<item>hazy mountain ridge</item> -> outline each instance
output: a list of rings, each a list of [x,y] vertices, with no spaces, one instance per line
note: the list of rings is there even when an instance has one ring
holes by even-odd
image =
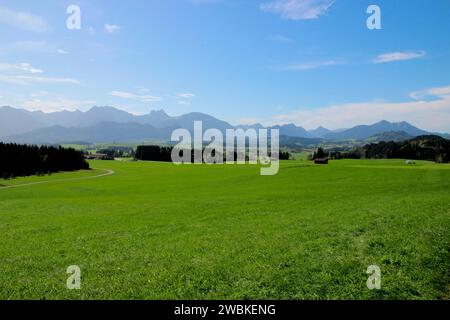
[[[0,139],[7,141],[13,141],[27,143],[59,143],[67,141],[85,141],[96,142],[119,141],[123,142],[150,139],[164,139],[169,140],[172,132],[178,128],[184,128],[193,132],[193,121],[202,121],[203,129],[216,128],[223,132],[227,129],[240,128],[246,130],[250,128],[260,129],[265,127],[260,124],[234,126],[227,122],[204,113],[194,112],[178,116],[170,116],[163,110],[152,111],[145,115],[136,115],[111,107],[94,107],[87,111],[64,111],[49,113],[45,113],[41,111],[30,111],[8,107],[0,107]],[[386,121],[381,121],[371,125],[360,125],[349,129],[333,130],[322,127],[309,131],[294,124],[277,125],[269,128],[280,129],[280,136],[310,139],[310,141],[334,140],[338,141],[355,140],[381,141],[388,140],[399,141],[429,133],[406,122],[393,123]]]
[[[161,139],[166,140],[175,128],[156,128],[147,124],[141,124],[134,122],[129,123],[107,122],[102,122],[93,126],[87,127],[71,127],[55,126],[33,130],[32,132],[17,135],[4,139],[7,141],[12,141],[20,143],[32,143],[36,144],[47,143],[57,144],[72,141],[87,141],[94,143],[113,141],[122,142],[131,142],[149,139]]]
[[[384,120],[371,125],[361,125],[345,130],[341,132],[335,132],[329,133],[322,137],[327,139],[338,140],[349,140],[353,139],[357,140],[366,139],[377,134],[385,132],[404,132],[412,136],[416,136],[429,134],[428,132],[415,127],[410,124],[406,122],[392,123]]]

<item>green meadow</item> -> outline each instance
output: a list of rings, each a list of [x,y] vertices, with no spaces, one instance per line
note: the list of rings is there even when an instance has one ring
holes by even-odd
[[[258,167],[251,165],[176,165],[169,163],[104,161],[91,162],[92,171],[65,173],[0,181],[0,299],[450,299],[450,166],[424,162],[406,166],[405,160],[351,160],[333,161],[327,166],[318,166],[303,160],[284,161],[277,176],[260,176]],[[78,265],[82,271],[81,290],[68,290],[66,268],[71,265]],[[381,290],[369,290],[366,285],[369,265],[378,265],[381,270]],[[115,171],[112,175],[97,176],[107,173],[107,169]]]

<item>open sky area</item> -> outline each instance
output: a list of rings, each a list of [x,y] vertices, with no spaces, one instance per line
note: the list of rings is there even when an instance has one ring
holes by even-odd
[[[32,0],[10,1],[0,0],[0,104],[46,112],[77,109],[86,110],[93,106],[113,106],[137,114],[163,108],[172,116],[195,111],[207,113],[235,124],[249,124],[259,122],[264,124],[293,123],[311,129],[321,125],[334,129],[372,123],[383,119],[391,121],[408,121],[424,130],[450,132],[450,1],[324,0],[157,0],[136,1]],[[368,16],[367,9],[373,3],[381,8],[381,30],[368,30],[366,23]],[[81,28],[74,30],[67,29],[67,7],[74,4],[80,8]]]

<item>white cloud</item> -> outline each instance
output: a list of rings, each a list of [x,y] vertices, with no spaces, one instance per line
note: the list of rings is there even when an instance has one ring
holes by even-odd
[[[191,99],[195,97],[195,94],[191,93],[179,93],[176,95],[178,98],[187,99]]]
[[[334,66],[339,65],[344,63],[334,60],[328,60],[326,61],[317,62],[301,63],[297,63],[273,67],[272,69],[278,71],[298,71],[314,69],[325,67]]]
[[[325,14],[330,7],[334,4],[335,0],[276,0],[261,4],[260,8],[264,11],[273,13],[278,14],[284,19],[295,20],[302,20],[317,19],[321,16]]]
[[[31,97],[35,98],[40,97],[44,97],[49,95],[49,92],[44,90],[40,90],[40,91],[33,92],[31,95]]]
[[[37,74],[43,73],[43,70],[34,67],[27,63],[10,64],[4,63],[0,63],[0,72],[4,72],[0,76],[0,82],[8,83],[18,85],[43,84],[54,84],[58,83],[75,84],[79,84],[79,81],[75,79],[64,77],[53,77],[37,76]]]
[[[446,86],[448,87],[442,87],[432,88],[427,90],[427,94],[432,96],[439,97],[443,98],[450,99],[450,86]]]
[[[37,53],[50,53],[56,50],[55,46],[48,43],[44,41],[39,41],[28,40],[24,41],[18,41],[11,43],[3,44],[0,49],[0,53],[6,53],[13,54],[18,52],[20,53],[24,52]]]
[[[296,112],[289,114],[279,114],[269,121],[270,124],[289,123],[295,123],[309,129],[313,129],[321,125],[332,129],[345,128],[357,125],[374,123],[381,120],[385,120],[398,122],[403,121],[407,121],[423,129],[431,131],[441,131],[450,132],[450,86],[448,87],[434,88],[423,90],[437,99],[430,101],[417,101],[395,102],[379,101],[354,103],[335,105],[313,109],[301,109]]]
[[[147,93],[151,91],[149,89],[142,86],[137,86],[136,89],[141,93]]]
[[[113,34],[119,32],[121,28],[120,26],[111,24],[105,24],[104,27],[106,33]]]
[[[55,84],[59,83],[72,84],[79,84],[79,81],[75,79],[69,78],[46,77],[33,76],[17,75],[0,75],[0,82],[2,82],[19,85],[42,84]]]
[[[130,92],[122,91],[113,91],[108,94],[115,97],[118,97],[124,99],[129,99],[136,100],[142,102],[158,102],[162,100],[162,98],[157,96],[147,95],[138,95]]]
[[[136,96],[132,93],[121,91],[113,91],[109,93],[109,94],[113,96],[122,98],[126,99],[130,99],[135,97]]]
[[[66,55],[70,53],[69,52],[65,50],[61,49],[59,49],[56,51],[60,54]]]
[[[34,74],[43,72],[43,70],[32,67],[29,63],[10,64],[0,63],[0,71],[11,70],[16,70],[23,71]]]
[[[175,97],[177,99],[177,103],[181,105],[191,106],[192,104],[192,98],[193,100],[196,96],[195,94],[191,93],[177,93]]]
[[[416,52],[395,52],[382,54],[376,57],[372,62],[377,64],[381,63],[385,63],[399,61],[403,61],[407,60],[418,59],[423,57],[427,55],[425,51],[418,51]]]
[[[450,86],[446,86],[448,87],[441,87],[433,88],[417,91],[410,93],[410,97],[416,100],[419,100],[429,98],[443,98],[450,99]]]
[[[139,96],[138,100],[139,99],[142,102],[158,102],[162,100],[162,98],[161,97],[148,95],[142,95],[144,96]]]
[[[78,84],[81,83],[77,80],[72,78],[50,77],[46,77],[26,76],[16,76],[17,79],[25,81],[31,83],[63,83],[74,84]]]
[[[10,10],[4,7],[0,7],[0,23],[8,25],[13,27],[22,29],[27,31],[38,32],[44,32],[48,30],[48,25],[44,18],[27,12],[22,12]]]

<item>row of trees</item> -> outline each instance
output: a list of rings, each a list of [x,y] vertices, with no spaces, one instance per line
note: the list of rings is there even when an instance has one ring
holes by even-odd
[[[322,147],[320,147],[310,156],[310,160],[323,159],[330,159],[334,160],[347,159],[359,159],[361,158],[361,154],[359,150],[342,151],[330,150],[325,151]]]
[[[280,151],[279,154],[279,159],[282,160],[290,160],[291,158],[291,154],[287,151]]]
[[[323,148],[319,147],[318,149],[314,151],[313,155],[311,156],[311,160],[321,159],[328,158],[329,156],[329,152],[325,152]]]
[[[370,159],[399,159],[422,160],[434,161],[440,163],[448,163],[450,160],[450,141],[439,136],[430,135],[428,136],[420,136],[408,141],[396,142],[392,141],[388,142],[382,142],[369,144],[362,147],[347,151],[333,151],[335,150],[326,151],[322,148],[318,148],[311,157],[311,160],[324,158],[333,159],[359,159],[363,158]]]
[[[112,146],[110,147],[98,150],[97,149],[97,153],[101,154],[105,154],[109,157],[113,158],[120,157],[118,158],[129,157],[134,157],[135,153],[133,148],[132,147]]]
[[[165,146],[158,146],[147,145],[143,146],[138,146],[135,153],[135,159],[140,160],[152,161],[169,162],[173,161],[171,155],[172,155],[173,147]],[[289,152],[279,152],[279,160],[288,160],[291,156]],[[180,150],[180,158],[183,154],[183,152],[191,152],[191,162],[194,162],[194,150],[192,149],[190,150]],[[234,160],[236,161],[238,157],[237,152],[234,152]],[[224,163],[226,160],[226,154],[223,155]],[[215,156],[215,150],[212,151],[212,156]],[[246,161],[248,161],[248,155],[245,156]]]
[[[0,178],[11,178],[21,176],[26,176],[43,174],[47,174],[60,171],[70,171],[84,169],[89,169],[89,165],[85,159],[82,152],[71,148],[67,148],[48,146],[33,146],[8,143],[0,143]]]
[[[366,145],[363,149],[365,158],[386,158],[390,159],[395,158],[417,160],[425,160],[434,161],[440,163],[448,163],[450,160],[450,141],[437,136],[421,136],[408,141],[400,142],[382,142],[375,144]]]
[[[150,145],[146,145],[144,146],[138,146],[135,153],[135,159],[139,160],[152,161],[167,162],[171,162],[171,156],[173,148],[173,147],[154,146]]]

